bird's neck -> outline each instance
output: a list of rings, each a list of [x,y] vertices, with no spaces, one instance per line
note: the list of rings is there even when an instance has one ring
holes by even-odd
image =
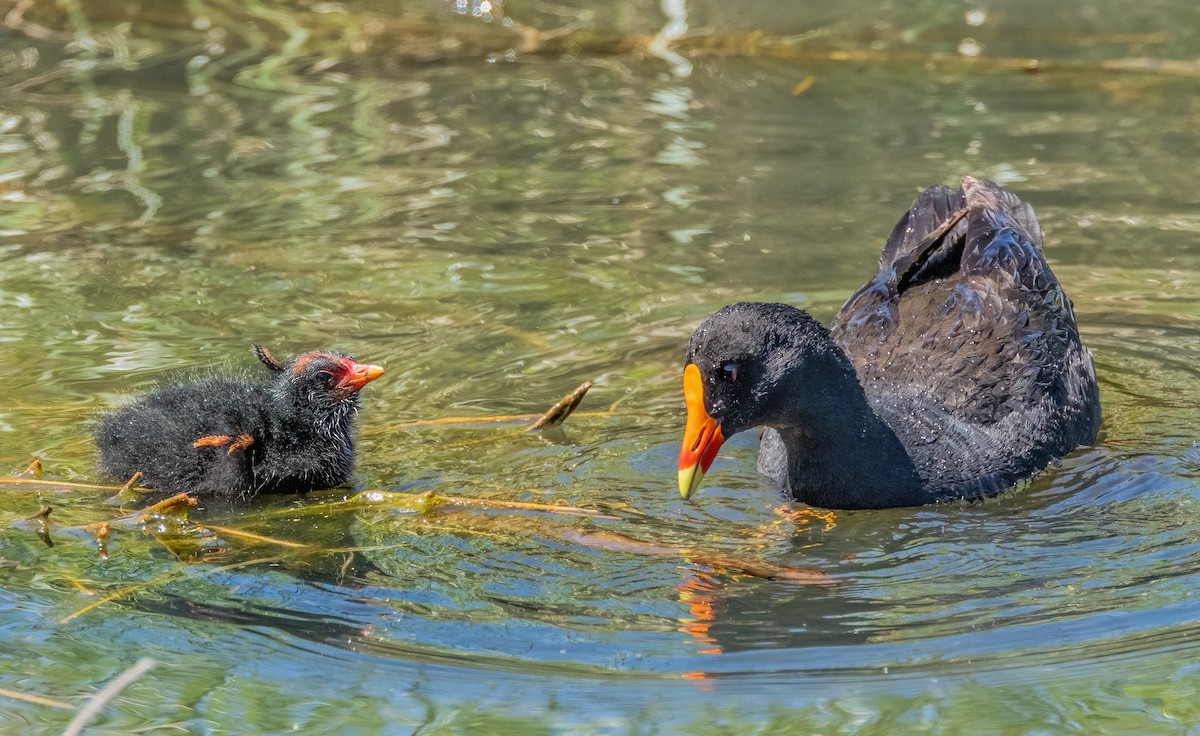
[[[311,440],[320,440],[324,443],[342,444],[350,441],[352,430],[352,420],[356,406],[356,402],[344,401],[330,406],[300,405],[291,400],[277,401],[272,418],[274,433],[277,437],[288,437],[297,442],[305,442]]]
[[[783,426],[775,427],[786,450],[786,487],[794,498],[813,505],[828,508],[882,508],[915,504],[922,491],[922,481],[907,451],[895,434],[873,411],[853,370],[847,375],[834,376],[827,390],[819,392],[819,398]],[[812,386],[807,391],[812,398]]]

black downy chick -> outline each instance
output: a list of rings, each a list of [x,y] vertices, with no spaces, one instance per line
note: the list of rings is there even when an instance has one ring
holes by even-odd
[[[249,498],[261,493],[290,493],[329,488],[348,482],[354,462],[353,420],[359,404],[359,390],[384,372],[380,366],[359,364],[347,355],[325,350],[306,352],[282,364],[257,343],[253,350],[270,374],[258,382],[215,377],[159,389],[125,407],[102,416],[95,434],[101,473],[122,481],[141,471],[140,485],[157,490],[201,495]]]

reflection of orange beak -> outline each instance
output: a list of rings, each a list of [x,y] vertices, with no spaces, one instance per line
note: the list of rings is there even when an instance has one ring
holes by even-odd
[[[339,382],[340,387],[353,391],[357,391],[367,384],[382,375],[384,371],[382,367],[375,365],[366,365],[355,363],[351,361],[348,369]]]
[[[693,495],[716,455],[724,440],[721,430],[716,420],[709,416],[704,405],[703,385],[699,369],[695,364],[689,363],[684,370],[684,393],[687,412],[686,426],[679,459],[679,487],[682,498],[687,499]]]

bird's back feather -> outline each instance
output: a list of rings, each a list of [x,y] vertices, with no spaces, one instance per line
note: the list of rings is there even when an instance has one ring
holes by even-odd
[[[267,424],[260,385],[212,377],[195,383],[163,387],[135,402],[102,417],[96,431],[100,470],[106,475],[119,479],[131,477],[135,472],[142,472],[141,484],[155,489],[174,492],[186,491],[203,494],[220,494],[253,487],[255,462],[261,451]],[[244,434],[254,437],[258,445],[230,453],[225,446],[195,447],[196,440],[209,436],[235,436]]]
[[[1099,404],[1091,355],[1080,343],[1072,306],[1043,256],[1041,230],[1030,206],[991,183],[966,177],[958,191],[939,186],[926,190],[897,224],[883,250],[878,274],[849,299],[831,323],[832,337],[850,357],[874,410],[900,437],[935,496],[967,496],[991,493],[1072,448],[1095,438],[1099,423]]]

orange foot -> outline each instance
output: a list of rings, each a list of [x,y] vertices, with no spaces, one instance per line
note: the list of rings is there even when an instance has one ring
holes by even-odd
[[[193,443],[193,447],[197,448],[202,447],[219,447],[228,445],[228,454],[232,454],[236,451],[245,449],[253,445],[254,439],[251,435],[245,434],[240,434],[236,436],[222,435],[210,435],[200,438]]]

